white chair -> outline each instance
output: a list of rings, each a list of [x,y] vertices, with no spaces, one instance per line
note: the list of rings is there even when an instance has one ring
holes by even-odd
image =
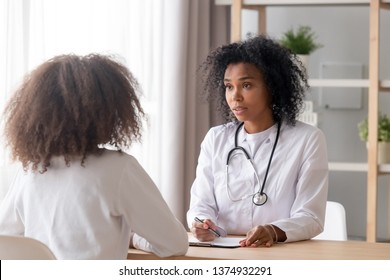
[[[55,260],[56,258],[49,248],[46,245],[39,241],[28,237],[18,236],[0,235],[0,259],[3,260]]]
[[[331,201],[327,201],[324,227],[324,231],[312,239],[333,240],[338,240],[343,241],[347,240],[346,212],[344,207],[341,203]]]

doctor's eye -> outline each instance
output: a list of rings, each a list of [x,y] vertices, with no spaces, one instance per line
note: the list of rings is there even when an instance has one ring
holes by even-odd
[[[230,84],[225,84],[224,86],[226,91],[229,91],[233,89],[233,86]]]
[[[245,83],[241,86],[245,89],[250,89],[251,88],[251,84],[249,83]]]

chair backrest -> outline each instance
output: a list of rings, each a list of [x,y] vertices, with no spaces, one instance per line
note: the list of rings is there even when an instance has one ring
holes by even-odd
[[[55,260],[56,258],[49,248],[46,245],[39,241],[28,237],[18,236],[14,236],[0,235],[0,259],[3,260]]]
[[[326,211],[324,227],[324,231],[312,239],[335,240],[339,240],[343,241],[348,239],[347,237],[346,214],[344,206],[340,203],[331,201],[327,201],[326,207]]]

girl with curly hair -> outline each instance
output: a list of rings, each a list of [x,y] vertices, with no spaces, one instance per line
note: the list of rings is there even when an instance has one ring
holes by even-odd
[[[302,107],[305,92],[308,88],[306,71],[295,55],[267,36],[261,35],[246,40],[225,45],[211,51],[201,68],[203,75],[204,91],[209,100],[214,98],[226,123],[210,129],[202,142],[195,180],[191,189],[190,209],[187,214],[188,225],[195,237],[202,241],[209,241],[214,239],[216,235],[247,235],[240,243],[241,246],[271,246],[277,242],[290,242],[312,238],[323,230],[328,187],[328,172],[327,149],[324,134],[318,128],[296,120]]]
[[[120,151],[141,138],[141,124],[144,114],[138,98],[139,85],[131,72],[114,57],[96,54],[80,56],[70,54],[57,56],[43,63],[30,73],[8,103],[5,112],[5,134],[7,143],[11,150],[13,158],[21,163],[21,169],[0,208],[0,234],[22,235],[34,238],[46,244],[59,259],[126,259],[129,245],[164,256],[185,254],[188,248],[188,237],[184,226],[174,217],[155,184],[134,157]],[[102,148],[108,143],[114,150]]]

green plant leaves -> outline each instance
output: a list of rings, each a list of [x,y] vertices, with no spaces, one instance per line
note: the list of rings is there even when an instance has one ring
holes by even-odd
[[[313,52],[319,48],[323,47],[323,45],[316,42],[316,37],[314,31],[311,30],[311,27],[307,26],[300,26],[296,31],[292,28],[283,34],[282,38],[280,40],[280,44],[285,47],[289,49],[296,54],[309,54]]]
[[[380,113],[379,112],[378,121],[378,141],[386,142],[390,142],[390,121],[386,114]],[[358,130],[360,139],[367,142],[368,138],[368,120],[367,118],[358,123]]]

